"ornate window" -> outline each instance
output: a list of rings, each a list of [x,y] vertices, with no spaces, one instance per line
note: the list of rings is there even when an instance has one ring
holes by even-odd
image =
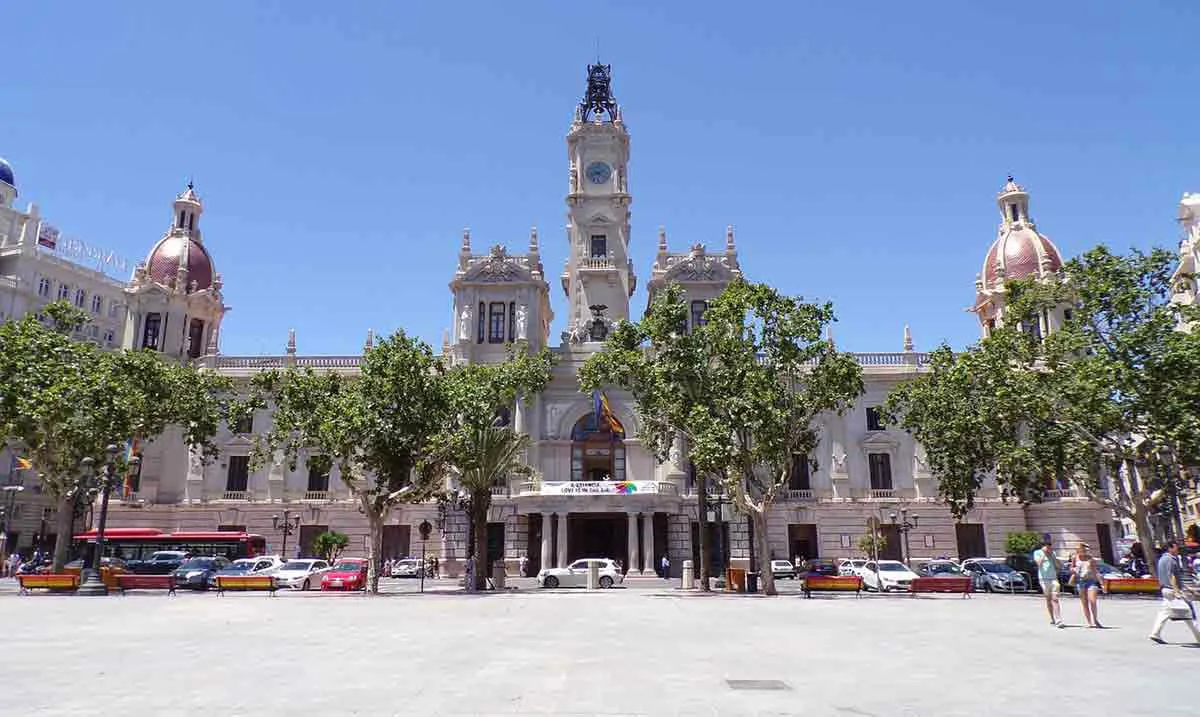
[[[66,283],[62,283],[59,287],[58,295],[58,299],[65,300],[69,298],[70,294],[70,286]]]
[[[892,475],[890,461],[891,456],[887,453],[868,453],[868,459],[871,489],[874,490],[889,490],[893,489]]]
[[[791,464],[789,468],[788,485],[788,490],[811,490],[810,473],[810,466],[807,454],[803,453],[793,453]]]
[[[145,319],[143,333],[142,348],[148,348],[156,350],[159,348],[159,335],[161,328],[161,314],[157,313],[148,313]]]
[[[86,296],[86,292],[81,288],[76,290],[75,294],[74,303],[77,308],[83,308],[85,304]]]
[[[871,406],[866,408],[866,416],[867,430],[872,431],[881,431],[885,429],[882,419],[880,408],[876,406]]]
[[[504,343],[505,339],[505,304],[502,302],[492,302],[489,307],[489,328],[488,343]]]
[[[113,346],[115,339],[115,335],[113,330],[107,330],[104,335],[104,343],[108,346]]]
[[[578,421],[572,430],[571,481],[598,481],[611,480],[624,481],[626,476],[625,464],[624,433],[612,431],[607,421],[597,419],[596,414],[590,413]]]
[[[204,322],[200,319],[191,319],[189,327],[187,353],[190,358],[194,359],[199,358],[202,354],[203,348]]]
[[[608,256],[607,247],[607,239],[605,234],[591,235],[590,240],[590,254],[591,258],[605,258]]]
[[[309,466],[307,490],[310,492],[329,492],[329,485],[330,475],[327,470],[323,470],[323,466]]]
[[[228,460],[228,465],[226,491],[231,492],[237,492],[248,490],[249,461],[249,456],[230,456]]]
[[[44,277],[39,280],[38,289],[38,295],[44,298],[48,298],[51,291],[51,281],[47,278]]]
[[[706,322],[704,315],[708,307],[708,302],[696,300],[691,302],[690,306],[691,316],[691,326],[694,329],[704,326]]]
[[[101,313],[103,301],[101,296],[97,295],[92,297],[91,307],[91,311],[95,314],[99,314]]]
[[[477,316],[477,343],[482,343],[485,341],[486,319],[486,307],[484,302],[479,302]]]

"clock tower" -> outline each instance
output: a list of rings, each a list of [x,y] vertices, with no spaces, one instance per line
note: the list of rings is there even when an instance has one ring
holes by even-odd
[[[630,197],[628,190],[629,135],[611,90],[611,65],[588,65],[587,92],[577,108],[567,138],[569,169],[569,191],[566,198],[567,207],[569,251],[561,282],[568,301],[568,321],[563,343],[582,343],[603,341],[616,321],[629,318],[629,300],[637,285],[628,251],[630,236]]]

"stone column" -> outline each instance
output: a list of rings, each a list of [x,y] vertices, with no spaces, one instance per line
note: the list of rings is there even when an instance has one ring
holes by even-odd
[[[628,533],[627,534],[627,560],[626,565],[628,574],[637,574],[639,569],[638,556],[638,514],[631,512],[627,514]]]
[[[558,554],[557,567],[564,567],[568,564],[567,513],[563,512],[558,514]]]
[[[541,568],[546,568],[551,567],[552,554],[552,529],[551,514],[542,512],[541,517],[542,534],[541,532]]]
[[[642,547],[642,575],[651,575],[655,574],[655,566],[656,556],[654,555],[653,528],[653,513],[643,513],[643,520]]]

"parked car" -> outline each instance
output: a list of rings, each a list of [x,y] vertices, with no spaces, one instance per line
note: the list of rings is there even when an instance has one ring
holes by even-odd
[[[290,559],[273,573],[277,587],[304,590],[309,590],[315,584],[319,585],[322,576],[329,568],[327,561],[318,559]]]
[[[226,576],[269,575],[284,563],[281,559],[275,556],[260,556],[255,558],[244,558],[233,561],[226,567],[212,575],[209,579],[209,587],[216,588],[216,577]]]
[[[622,582],[624,576],[614,560],[589,558],[577,560],[564,568],[544,568],[537,574],[537,581],[540,587],[550,588],[578,586],[586,586],[587,582],[590,563],[597,563],[599,574],[599,588],[610,588]]]
[[[770,565],[772,574],[775,579],[793,579],[797,578],[796,569],[792,562],[788,560],[781,560],[777,559],[771,561]]]
[[[946,559],[936,559],[925,561],[919,565],[915,572],[922,577],[960,577],[964,575],[964,571],[956,562]]]
[[[342,558],[330,569],[321,576],[321,590],[362,590],[366,588],[367,578],[367,560],[360,558]]]
[[[1026,577],[1029,589],[1041,591],[1041,589],[1036,562],[1032,556],[1028,554],[1010,554],[1005,558],[1005,562],[1012,568]]]
[[[837,576],[840,574],[839,567],[833,559],[812,559],[808,561],[806,574],[810,575],[833,576]]]
[[[152,574],[163,575],[172,573],[182,565],[190,556],[186,552],[178,551],[155,551],[147,560],[127,561],[127,570],[136,574]]]
[[[414,558],[405,558],[394,562],[391,571],[391,577],[395,578],[408,577],[416,578],[420,576],[421,570],[421,560]]]
[[[1025,576],[1013,569],[1004,559],[996,558],[979,558],[964,561],[962,565],[963,570],[972,577],[974,589],[989,592],[1026,592],[1029,588],[1029,583]]]
[[[199,590],[207,590],[210,584],[210,578],[218,572],[229,566],[229,559],[220,556],[212,557],[194,557],[187,560],[172,573],[177,587]]]
[[[856,559],[842,559],[838,565],[838,574],[841,576],[861,576],[861,572],[867,561],[866,559],[858,558]]]
[[[877,562],[871,561],[866,562],[862,570],[863,585],[864,589],[885,592],[895,590],[907,590],[912,581],[918,577],[916,573],[912,572],[904,563],[894,560],[881,560]]]

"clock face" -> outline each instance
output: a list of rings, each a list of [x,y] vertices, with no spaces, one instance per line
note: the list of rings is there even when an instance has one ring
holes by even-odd
[[[602,162],[593,162],[586,167],[586,175],[589,181],[594,184],[602,184],[606,182],[610,179],[612,171],[608,164]]]

